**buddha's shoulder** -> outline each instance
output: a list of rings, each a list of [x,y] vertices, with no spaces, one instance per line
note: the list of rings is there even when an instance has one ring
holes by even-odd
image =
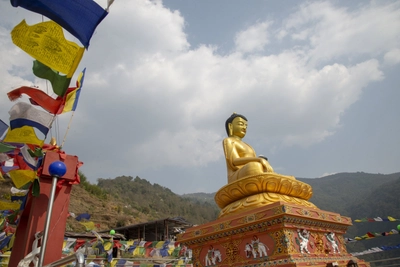
[[[228,137],[224,139],[223,138],[223,143],[226,144],[238,144],[245,143],[239,139],[232,137]]]

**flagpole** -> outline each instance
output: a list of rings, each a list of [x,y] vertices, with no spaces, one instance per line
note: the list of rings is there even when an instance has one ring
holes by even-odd
[[[55,195],[57,182],[58,178],[62,177],[66,172],[66,166],[63,162],[59,161],[55,161],[49,165],[49,172],[53,178],[52,179],[52,185],[50,195],[47,212],[42,242],[40,253],[38,266],[41,267],[43,266],[44,259],[48,236],[48,231],[49,231],[52,212]]]

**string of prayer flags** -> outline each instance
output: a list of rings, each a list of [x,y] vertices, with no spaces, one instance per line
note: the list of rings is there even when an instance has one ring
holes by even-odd
[[[35,108],[31,105],[23,102],[19,102],[11,108],[9,112],[10,116],[10,127],[12,130],[16,128],[20,128],[24,126],[29,126],[34,127],[41,131],[46,136],[52,123],[54,118],[54,116],[46,112],[39,110]]]
[[[34,58],[51,68],[67,75],[67,77],[72,77],[84,53],[84,48],[79,46],[75,43],[65,39],[61,26],[53,21],[49,21],[38,23],[29,27],[23,19],[18,25],[13,28],[11,35],[13,43]]]
[[[392,229],[392,230],[380,233],[374,232],[368,232],[365,234],[361,236],[357,236],[352,239],[350,238],[345,238],[346,243],[354,242],[362,240],[374,238],[376,237],[387,236],[395,234],[399,234],[399,231],[394,229]]]
[[[100,7],[97,3],[92,0],[71,0],[67,1],[63,0],[11,0],[12,6],[17,7],[19,6],[33,12],[41,14],[54,21],[78,39],[85,47],[89,47],[90,40],[98,24],[108,15],[107,11]]]
[[[356,222],[382,222],[393,221],[391,222],[396,221],[400,221],[400,219],[397,219],[390,216],[387,216],[387,218],[376,217],[374,218],[369,218],[357,219],[353,221]]]
[[[33,63],[32,72],[33,70],[34,75],[40,78],[48,80],[51,83],[54,93],[61,97],[65,95],[67,89],[70,83],[71,77],[68,77],[64,75],[60,75],[60,74],[39,61],[35,60]]]
[[[386,236],[400,233],[397,230],[393,229],[387,232],[380,233],[372,232],[368,232],[364,235],[359,237],[356,237],[353,239],[358,240],[369,239],[382,236]]]
[[[400,244],[392,246],[388,246],[374,247],[367,250],[365,250],[361,252],[356,252],[350,254],[353,256],[357,256],[369,254],[380,252],[396,249],[400,249]]]

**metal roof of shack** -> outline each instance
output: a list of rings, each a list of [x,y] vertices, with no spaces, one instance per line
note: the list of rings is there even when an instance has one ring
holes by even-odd
[[[136,224],[125,226],[113,228],[116,232],[123,235],[128,239],[143,239],[147,241],[165,240],[170,238],[170,236],[174,236],[184,229],[194,226],[191,223],[187,222],[184,218],[180,217],[174,217],[172,218],[168,218]],[[111,231],[111,229],[98,232],[100,233],[105,233]]]

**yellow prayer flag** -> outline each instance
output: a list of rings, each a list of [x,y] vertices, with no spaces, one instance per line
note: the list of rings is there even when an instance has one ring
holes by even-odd
[[[390,216],[386,217],[390,220],[388,221],[396,221],[398,220]]]
[[[86,231],[90,231],[94,229],[95,227],[95,226],[94,222],[90,221],[85,221],[87,222],[78,222],[81,224],[85,226],[86,227]]]
[[[160,241],[156,244],[155,248],[162,248],[165,242],[166,241]]]
[[[5,180],[1,172],[0,173],[0,181],[5,181]]]
[[[84,48],[79,46],[75,43],[65,39],[62,27],[53,21],[49,21],[43,22],[30,26],[26,24],[25,20],[23,20],[16,26],[15,26],[11,33],[12,40],[14,44],[39,61],[52,69],[63,73],[67,75],[67,77],[72,77],[81,60],[84,52]]]
[[[361,222],[363,221],[359,219],[355,219],[357,220],[354,220],[354,222]]]
[[[113,247],[113,243],[109,242],[110,241],[106,241],[103,245],[105,251],[111,250],[110,249]]]
[[[33,181],[37,176],[37,175],[36,171],[30,170],[22,170],[18,169],[16,170],[12,170],[8,172],[8,173],[16,188],[20,188],[28,183]]]
[[[173,245],[169,245],[168,248],[168,254],[171,255],[172,255],[173,252],[175,248]]]
[[[2,261],[1,259],[1,264],[4,266],[8,266],[9,261],[10,259],[11,251],[7,251],[2,254],[3,256]]]
[[[140,248],[138,245],[134,250],[132,254],[134,255],[132,256],[139,256],[140,254]]]
[[[24,126],[20,128],[16,128],[12,130],[9,128],[7,133],[3,141],[5,142],[14,143],[20,143],[38,145],[36,146],[42,147],[44,143],[44,140],[42,140],[38,139],[33,127],[28,126]]]
[[[110,267],[115,267],[119,260],[117,259],[113,259],[110,264],[112,266]]]
[[[12,202],[10,201],[0,200],[0,210],[18,210],[20,209],[21,203],[16,201]]]
[[[9,242],[7,246],[7,249],[5,250],[11,250],[14,244],[15,238],[15,234],[13,234],[10,241]]]

